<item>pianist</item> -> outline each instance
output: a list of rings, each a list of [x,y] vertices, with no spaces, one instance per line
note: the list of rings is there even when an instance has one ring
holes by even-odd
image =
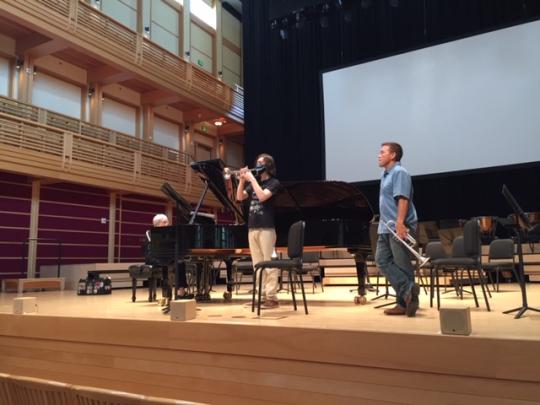
[[[247,167],[240,169],[239,181],[236,196],[239,201],[249,199],[248,238],[253,265],[263,261],[271,260],[272,255],[275,250],[276,234],[274,220],[274,204],[273,197],[280,190],[280,182],[275,178],[276,172],[274,159],[269,154],[260,154],[256,161],[257,168],[264,168],[259,181]],[[268,269],[264,272],[263,281],[263,291],[264,299],[263,308],[275,308],[279,306],[277,298],[278,282],[278,269]]]
[[[185,267],[185,263],[177,263],[177,268],[175,273],[174,273],[176,281],[175,285],[178,286],[178,291],[175,299],[191,299],[194,297],[193,294],[189,294],[186,292],[187,284]],[[152,222],[153,227],[162,227],[169,226],[169,221],[168,217],[164,214],[161,213],[154,216]],[[172,272],[165,268],[163,276],[164,289],[169,291],[169,287],[172,283],[168,282],[168,279]],[[150,242],[150,233],[148,230],[146,233],[147,241]],[[171,297],[173,294],[167,291],[168,296]]]
[[[414,232],[417,224],[417,214],[412,200],[413,190],[411,177],[407,171],[402,167],[400,162],[403,152],[401,145],[391,142],[386,142],[381,145],[378,157],[379,167],[384,169],[381,180],[379,201],[380,219],[376,252],[376,262],[377,266],[385,276],[396,292],[397,303],[396,307],[383,311],[387,315],[401,315],[414,316],[418,308],[418,299],[419,287],[414,281],[414,271],[408,249],[402,242],[406,240],[408,232]],[[396,233],[402,241],[395,239],[386,225],[389,220],[394,222],[388,226],[395,228]]]

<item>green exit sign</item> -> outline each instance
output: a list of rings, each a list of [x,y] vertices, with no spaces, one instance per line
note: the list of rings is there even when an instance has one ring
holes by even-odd
[[[203,125],[202,127],[201,125],[201,131],[207,133],[208,131],[208,127]]]
[[[202,67],[204,66],[204,61],[200,59],[198,59],[197,62],[198,65]]]

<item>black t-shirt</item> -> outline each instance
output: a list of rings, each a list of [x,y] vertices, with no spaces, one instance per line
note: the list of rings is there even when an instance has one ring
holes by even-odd
[[[267,200],[261,203],[253,189],[251,183],[246,186],[245,191],[250,197],[248,228],[275,228],[274,219],[274,197],[278,192],[280,188],[279,180],[272,177],[265,180],[260,183],[262,189],[268,189],[273,195]]]

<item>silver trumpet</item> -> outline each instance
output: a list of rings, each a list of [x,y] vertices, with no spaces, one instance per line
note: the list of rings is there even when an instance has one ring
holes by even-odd
[[[408,232],[406,240],[399,237],[395,230],[396,222],[392,220],[386,222],[382,221],[386,228],[391,232],[395,239],[399,240],[417,259],[419,264],[419,268],[420,268],[427,264],[431,258],[423,256],[413,248],[417,246],[417,242],[415,238]]]
[[[230,178],[234,176],[234,177],[239,178],[241,173],[241,169],[237,170],[234,170],[228,167],[225,167],[223,171],[223,175],[225,180],[229,180]],[[261,174],[265,171],[265,167],[263,166],[257,166],[259,167],[251,168],[247,169],[247,171],[251,171],[251,173],[255,176],[257,176]]]

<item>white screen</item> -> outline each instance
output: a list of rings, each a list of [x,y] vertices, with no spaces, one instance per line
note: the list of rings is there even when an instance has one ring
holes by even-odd
[[[381,170],[377,164],[377,153],[383,141],[396,141],[402,144],[404,151],[403,164],[413,176],[540,161],[540,21],[529,23],[439,45],[326,73],[322,75],[324,103],[326,178],[350,181],[366,181],[380,178]]]

